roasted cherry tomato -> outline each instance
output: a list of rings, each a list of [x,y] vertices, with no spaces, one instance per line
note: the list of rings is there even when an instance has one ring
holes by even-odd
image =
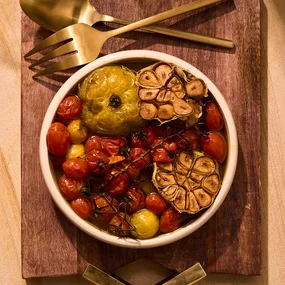
[[[77,144],[81,143],[87,139],[88,135],[88,131],[86,127],[84,125],[83,127],[82,121],[78,119],[78,120],[71,121],[67,127],[68,130],[70,134],[71,141],[73,144]]]
[[[72,120],[79,119],[81,114],[82,106],[80,99],[75,96],[68,96],[61,102],[57,110],[57,119],[61,122],[65,124],[69,123]]]
[[[152,123],[151,121],[151,126],[155,133],[157,138],[165,138],[173,134],[174,132],[173,128],[171,126],[167,125],[160,126],[157,122],[153,121]]]
[[[178,212],[171,208],[167,209],[162,215],[160,219],[160,232],[164,233],[168,233],[173,231],[177,229],[181,226],[182,222],[182,219],[181,214],[178,213]]]
[[[101,151],[94,149],[87,153],[86,160],[91,171],[95,174],[99,175],[103,175],[107,173],[111,168],[112,167],[109,163],[109,159],[106,155],[106,154]]]
[[[209,129],[207,130],[215,131],[219,131],[223,129],[224,123],[223,117],[218,107],[215,103],[211,102],[210,102],[205,105],[206,114],[205,119],[204,119],[206,127]]]
[[[169,141],[168,140],[164,142],[160,145],[158,144],[164,139],[157,139],[153,144],[154,149],[151,151],[151,155],[154,162],[166,163],[171,162],[172,162],[172,155],[174,155],[177,151],[177,146],[175,142]],[[157,145],[159,145],[160,146],[155,147]]]
[[[139,169],[141,169],[140,170],[145,168],[150,162],[151,160],[150,155],[149,153],[144,156],[144,155],[147,150],[146,150],[142,148],[132,148],[130,151],[130,157],[131,161],[133,161],[137,159],[140,159],[132,165],[136,166],[134,167]]]
[[[94,149],[97,150],[102,151],[101,140],[102,139],[98,136],[92,136],[90,137],[89,137],[85,144],[85,152],[87,153]]]
[[[122,173],[118,174],[119,170],[115,168],[113,168],[104,178],[104,180],[105,190],[111,194],[120,196],[126,194],[130,184],[130,180],[129,176],[125,173]]]
[[[200,140],[199,135],[196,129],[197,128],[192,128],[183,132],[177,136],[175,140],[177,145],[178,149],[181,149],[186,150],[184,149],[191,150],[195,149],[198,147],[199,141]]]
[[[84,198],[80,198],[76,199],[71,202],[71,206],[75,213],[80,217],[84,219],[86,219],[92,214],[93,210],[92,203],[91,205],[90,201]]]
[[[126,147],[127,143],[125,139],[123,138],[101,138],[101,141],[102,149],[106,154],[108,156],[116,156],[120,154],[120,150],[125,147]]]
[[[127,171],[126,169],[126,171],[128,175],[132,178],[137,178],[139,176],[140,172],[141,169],[137,168],[134,163],[131,166],[130,164],[131,162],[131,160],[130,159],[126,159],[124,160],[117,165],[119,169],[124,169],[124,168],[128,166]],[[130,165],[129,167],[128,165],[129,165]]]
[[[99,218],[100,218],[104,220],[109,220],[116,215],[116,210],[118,205],[118,201],[115,198],[110,195],[100,196],[102,195],[95,195],[93,198],[94,203],[95,207],[95,212]],[[115,207],[115,210],[114,208],[112,207]]]
[[[66,155],[66,160],[72,158],[84,158],[85,156],[85,152],[84,145],[82,144],[73,144],[71,145],[70,145],[69,149]]]
[[[86,161],[79,158],[73,158],[66,160],[63,164],[63,170],[65,174],[67,177],[75,180],[79,180],[87,178],[89,174],[89,169],[88,164]]]
[[[168,207],[167,203],[165,201],[162,196],[157,193],[151,193],[149,194],[148,194],[145,201],[146,207],[149,210],[158,215],[159,215],[166,211]]]
[[[141,148],[146,148],[152,145],[154,141],[156,138],[156,134],[154,130],[151,126],[146,126],[148,127],[144,127],[139,131],[131,135],[131,145],[132,147]]]
[[[119,236],[125,237],[129,235],[130,231],[130,225],[125,221],[128,220],[129,222],[130,218],[126,213],[121,212],[120,213],[114,216],[109,222],[109,231]]]
[[[126,202],[124,202],[122,206],[122,207],[124,211],[126,207],[126,211],[131,214],[145,207],[145,196],[144,192],[140,189],[136,187],[131,187],[133,188],[130,188],[126,195]]]
[[[52,124],[49,128],[46,139],[47,145],[49,152],[56,156],[64,156],[67,152],[69,148],[70,142],[70,134],[67,128],[61,123],[57,122]]]
[[[209,131],[208,136],[202,138],[201,143],[202,150],[208,155],[212,157],[219,162],[222,163],[225,159],[227,155],[227,146],[224,138],[220,133],[216,132],[210,132]]]
[[[82,188],[85,187],[85,181],[83,180],[74,180],[67,177],[65,176],[67,175],[62,175],[59,179],[58,183],[59,189],[64,198],[69,201],[72,200],[79,198],[82,196],[81,191]]]

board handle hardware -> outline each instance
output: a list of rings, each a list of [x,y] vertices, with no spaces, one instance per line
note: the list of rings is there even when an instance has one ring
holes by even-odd
[[[195,284],[201,280],[206,277],[206,273],[203,268],[199,262],[197,262],[192,266],[184,271],[180,273],[175,275],[174,277],[169,280],[165,282],[158,282],[159,284],[164,285],[190,285]],[[119,280],[103,271],[96,267],[90,264],[89,263],[82,276],[82,277],[87,280],[93,284],[98,285],[136,285],[136,283],[130,283],[126,280]],[[150,283],[147,285],[154,285],[158,283],[152,284]],[[165,275],[164,280],[167,279]]]

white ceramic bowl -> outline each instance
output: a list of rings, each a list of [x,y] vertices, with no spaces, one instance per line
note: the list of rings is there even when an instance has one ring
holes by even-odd
[[[235,174],[238,154],[238,146],[236,130],[232,115],[224,98],[217,88],[205,75],[190,64],[176,57],[160,52],[144,50],[130,50],[115,53],[102,57],[87,65],[78,71],[65,82],[54,97],[46,113],[42,126],[40,137],[40,161],[43,175],[48,188],[54,201],[67,218],[83,231],[95,238],[114,245],[131,248],[148,248],[161,246],[181,239],[197,230],[211,218],[221,205],[229,191]],[[121,62],[139,62],[144,61],[162,61],[169,62],[188,70],[197,77],[203,79],[218,103],[224,115],[227,134],[228,150],[228,155],[221,189],[214,202],[202,215],[187,225],[171,233],[163,234],[153,238],[144,240],[137,240],[130,238],[123,239],[109,234],[97,228],[79,217],[71,208],[59,191],[53,172],[52,166],[50,162],[46,142],[46,135],[50,126],[53,121],[58,106],[65,96],[76,87],[79,82],[91,72],[96,69],[105,65],[115,64]],[[149,64],[146,62],[145,67]]]

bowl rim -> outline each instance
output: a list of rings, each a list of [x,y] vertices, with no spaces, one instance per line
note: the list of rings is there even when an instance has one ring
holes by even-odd
[[[51,102],[46,112],[42,125],[40,136],[39,150],[40,154],[40,164],[43,176],[53,200],[58,207],[70,221],[83,231],[88,234],[97,239],[110,244],[122,247],[133,248],[149,248],[161,246],[174,242],[183,238],[194,232],[208,221],[215,213],[221,205],[226,197],[229,191],[234,178],[237,164],[238,154],[238,142],[235,124],[230,110],[226,101],[221,93],[211,80],[199,70],[189,63],[174,56],[161,52],[146,50],[129,50],[113,53],[99,58],[85,66],[73,74],[61,87],[57,92]],[[103,231],[82,219],[73,211],[61,194],[54,180],[53,173],[50,163],[46,142],[46,135],[50,125],[52,122],[58,106],[64,97],[88,74],[97,68],[113,63],[115,64],[119,61],[129,60],[133,61],[138,59],[169,62],[188,70],[196,77],[203,79],[219,105],[225,118],[225,125],[227,130],[228,152],[227,164],[222,186],[212,205],[200,216],[189,224],[171,233],[160,235],[151,239],[139,240],[128,238],[120,238]]]

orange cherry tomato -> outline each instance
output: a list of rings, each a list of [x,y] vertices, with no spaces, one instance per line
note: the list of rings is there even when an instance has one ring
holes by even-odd
[[[222,163],[225,159],[227,155],[227,146],[224,138],[220,133],[211,131],[207,134],[209,135],[203,138],[202,137],[201,144],[202,150],[208,155],[210,156],[219,162]]]
[[[207,129],[213,131],[219,131],[223,129],[224,124],[224,120],[222,115],[218,107],[215,103],[211,102],[210,102],[205,106],[206,114],[205,119],[204,119]]]
[[[70,142],[70,135],[68,129],[61,123],[56,122],[56,123],[51,124],[48,131],[46,139],[47,145],[49,152],[56,156],[64,156],[67,152],[69,148]]]
[[[58,183],[59,189],[64,198],[69,201],[72,200],[79,198],[82,196],[81,191],[82,188],[85,187],[85,181],[83,180],[74,180],[67,177],[65,176],[67,175],[62,175],[59,179]]]
[[[146,208],[156,214],[159,215],[165,212],[168,208],[168,206],[162,196],[157,193],[149,193],[146,198],[145,203],[146,204]]]
[[[160,231],[163,233],[168,233],[173,231],[177,229],[181,226],[182,222],[182,219],[181,214],[178,213],[178,212],[171,208],[167,209],[162,215],[160,219]]]
[[[126,214],[122,212],[120,212],[120,215],[118,214],[113,217],[109,222],[109,231],[119,236],[125,237],[129,235],[130,231],[130,226],[125,220],[125,219],[129,221],[130,219],[130,217]]]
[[[110,195],[100,196],[102,195],[95,195],[93,198],[94,203],[95,207],[95,212],[98,217],[103,220],[109,220],[116,215],[116,210],[118,205],[118,201],[115,198]],[[114,208],[112,207],[115,207],[115,210]]]
[[[70,121],[81,118],[80,117],[82,108],[81,100],[75,96],[68,96],[61,102],[57,110],[57,119],[61,122],[65,124],[68,124]]]
[[[71,202],[71,206],[75,213],[80,217],[84,219],[86,219],[92,214],[93,210],[92,203],[91,205],[90,201],[84,198],[80,198],[76,199]]]
[[[72,158],[65,161],[62,166],[63,166],[63,170],[66,176],[69,178],[76,180],[81,180],[87,178],[89,174],[89,169],[88,164],[86,161],[79,158]]]

